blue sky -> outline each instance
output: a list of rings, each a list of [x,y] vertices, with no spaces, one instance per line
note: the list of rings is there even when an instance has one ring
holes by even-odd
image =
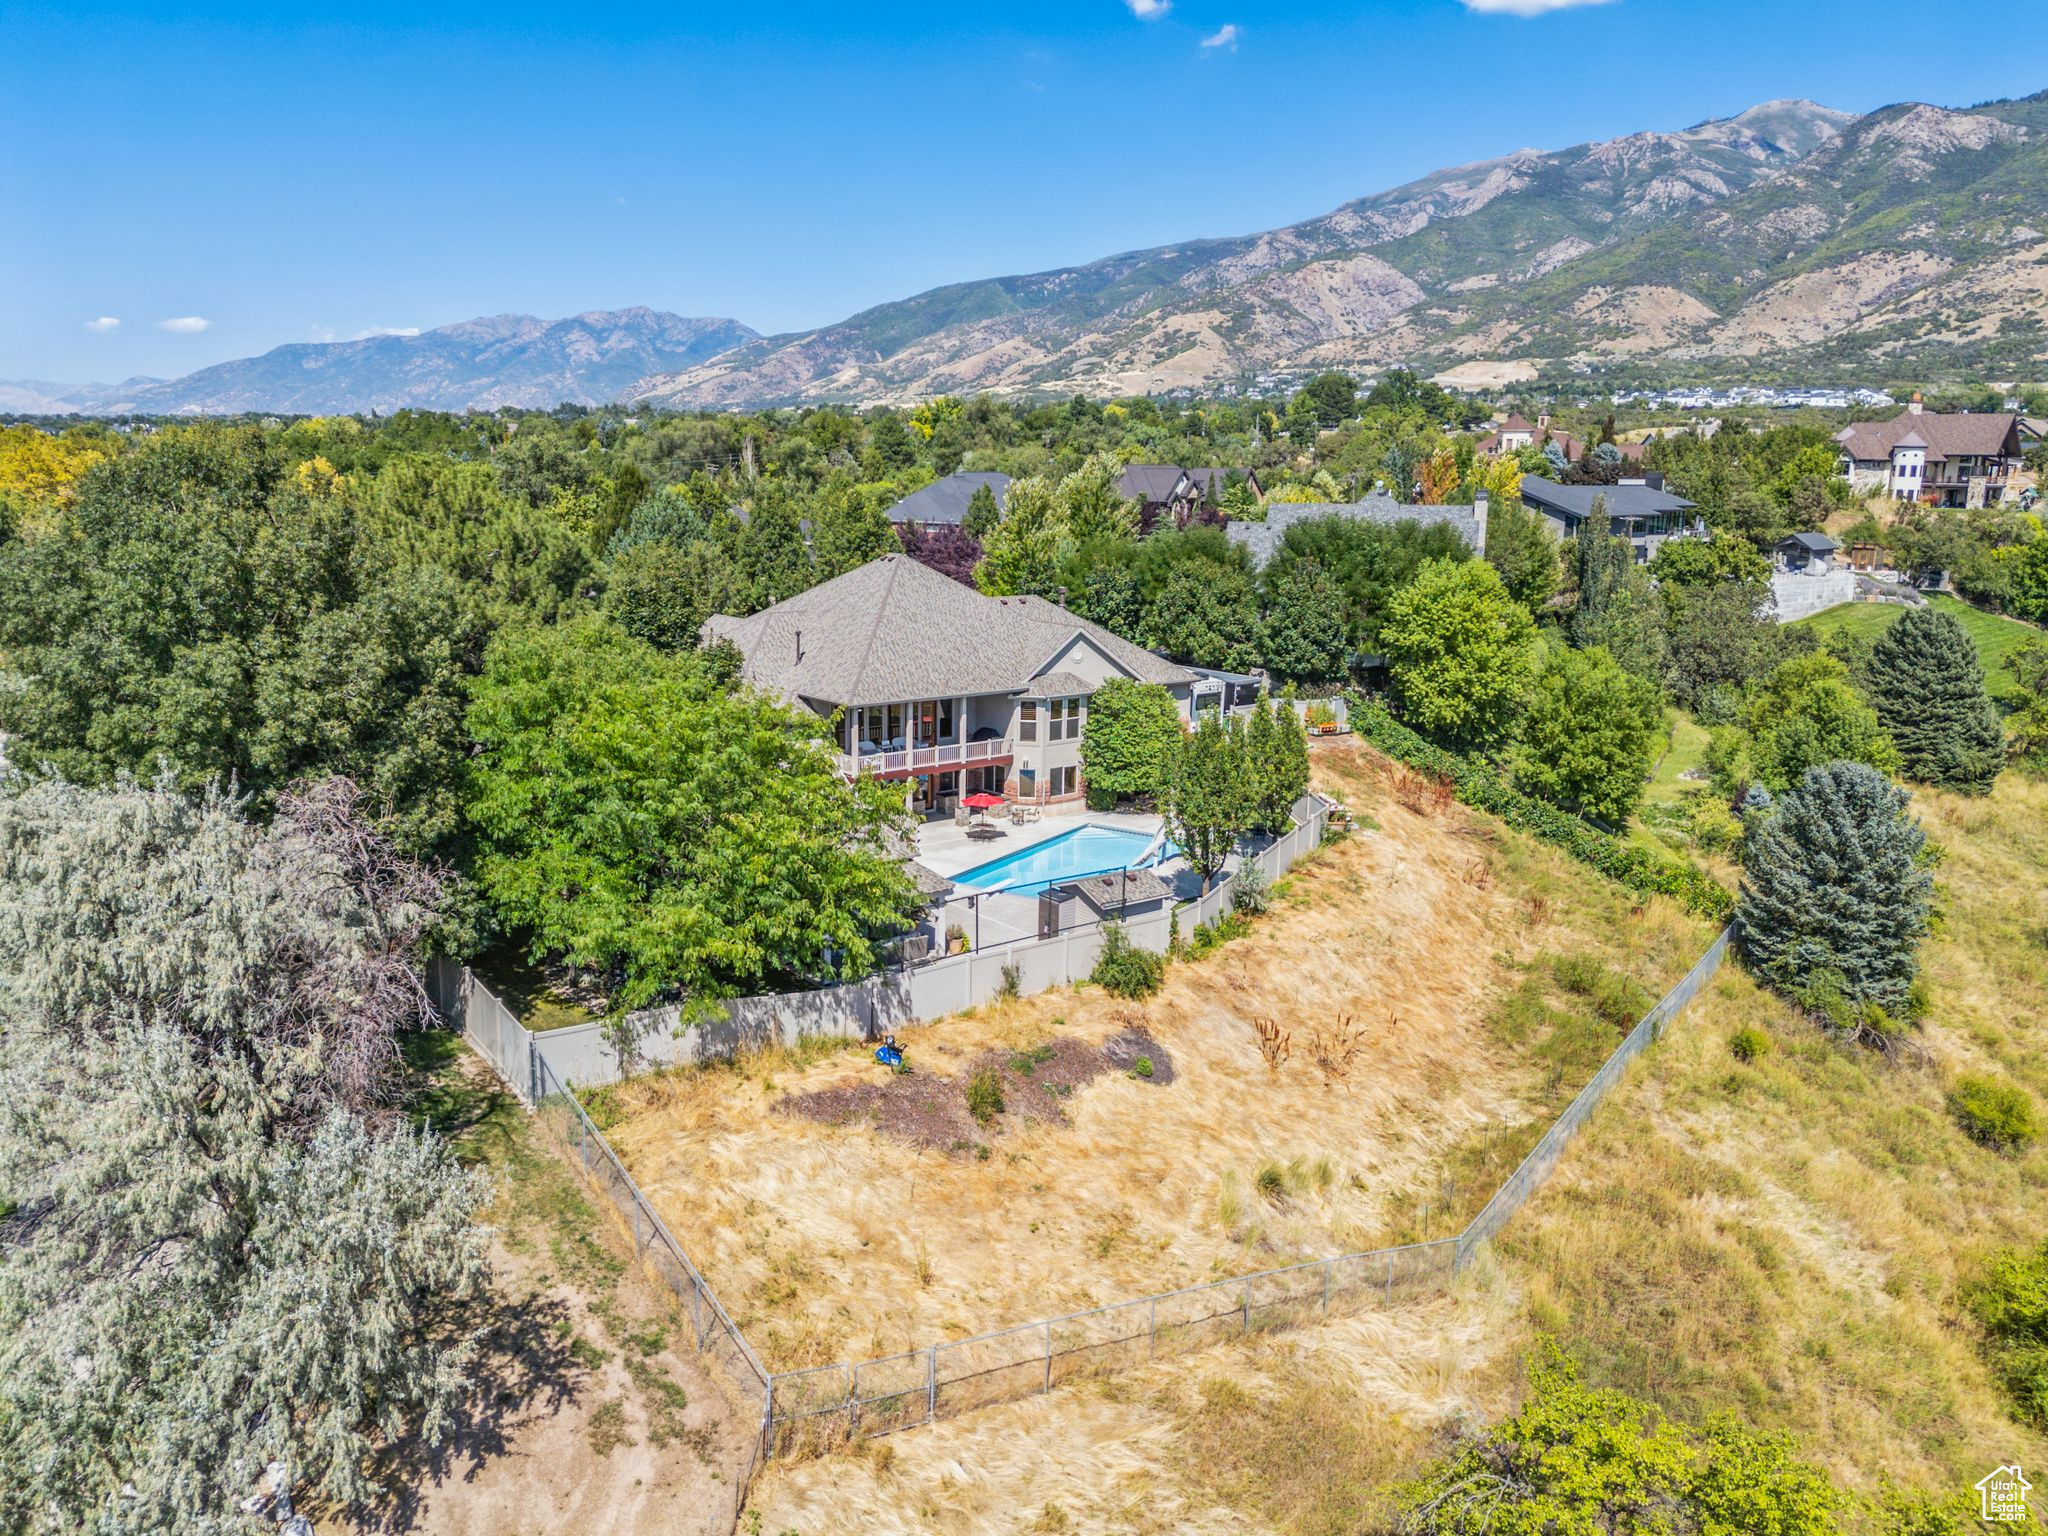
[[[330,7],[0,1],[0,377],[76,381],[173,374],[275,345],[515,311],[551,316],[631,304],[736,317],[768,332],[807,327],[947,281],[1056,266],[1145,245],[1286,224],[1449,163],[1724,116],[1762,99],[1801,95],[1854,111],[1912,98],[1954,105],[2048,88],[2048,32],[2001,31],[2024,11],[1935,0],[1580,0],[1294,0],[1039,0],[1036,4],[695,6],[482,4]]]

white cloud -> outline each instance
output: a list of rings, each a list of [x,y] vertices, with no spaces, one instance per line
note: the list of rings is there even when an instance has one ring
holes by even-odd
[[[92,333],[103,334],[117,330],[121,323],[118,317],[102,316],[83,323],[83,328]]]
[[[1216,33],[1202,39],[1200,46],[1204,49],[1226,49],[1235,52],[1242,33],[1237,23],[1223,25]]]
[[[358,331],[353,339],[366,339],[374,337],[414,337],[420,334],[420,326],[377,326]]]
[[[1461,0],[1468,10],[1482,14],[1505,14],[1528,18],[1552,12],[1592,5],[1611,3],[1611,0]]]
[[[1165,16],[1171,9],[1171,0],[1124,0],[1128,7],[1136,18],[1146,21],[1156,20]]]
[[[165,319],[158,322],[157,326],[160,330],[177,334],[198,334],[211,328],[213,322],[206,318],[195,316],[186,316]]]

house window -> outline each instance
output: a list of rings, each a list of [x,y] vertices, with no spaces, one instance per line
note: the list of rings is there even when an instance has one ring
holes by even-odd
[[[1018,740],[1026,742],[1035,742],[1037,738],[1037,705],[1035,701],[1026,700],[1021,703],[1020,710],[1018,732]]]
[[[1069,739],[1078,739],[1081,733],[1083,718],[1083,699],[1078,696],[1066,700],[1068,727],[1067,734]]]
[[[1020,769],[1018,777],[1020,798],[1027,799],[1035,798],[1035,788],[1036,778],[1033,768],[1026,766]]]
[[[1050,795],[1054,798],[1070,797],[1077,792],[1077,770],[1072,765],[1050,769],[1048,773]]]
[[[949,698],[937,701],[938,740],[944,741],[954,739],[956,732],[955,701]]]

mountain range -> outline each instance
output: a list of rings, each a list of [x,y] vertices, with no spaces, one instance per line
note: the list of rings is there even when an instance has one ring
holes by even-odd
[[[978,391],[1116,395],[1199,389],[1332,367],[1367,372],[1400,363],[1476,389],[1603,368],[1692,380],[1827,374],[1831,380],[2048,376],[2048,93],[1957,110],[1909,102],[1858,117],[1804,101],[1773,101],[1678,132],[1644,132],[1558,151],[1526,151],[1446,170],[1276,231],[1133,251],[1076,267],[948,285],[806,332],[763,337],[735,320],[689,319],[638,309],[547,322],[523,316],[472,321],[416,336],[288,346],[171,381],[140,380],[102,391],[0,383],[0,410],[50,409],[186,412],[450,409],[640,399],[680,409],[725,409],[824,402],[883,403]]]

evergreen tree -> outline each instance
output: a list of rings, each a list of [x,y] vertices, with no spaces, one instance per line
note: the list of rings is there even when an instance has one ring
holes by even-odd
[[[1908,796],[1872,767],[1856,762],[1835,762],[1808,770],[1797,787],[1781,795],[1748,844],[1735,927],[1743,951],[1759,974],[1791,993],[1831,985],[1849,1002],[1873,1004],[1895,1014],[1905,1010],[1916,969],[1915,952],[1929,926],[1931,877],[1919,864],[1925,835],[1908,812]]]
[[[1226,730],[1218,718],[1210,714],[1178,744],[1170,760],[1161,805],[1168,834],[1202,880],[1204,893],[1250,824],[1253,812],[1245,752],[1237,732]]]
[[[439,896],[439,883],[369,831],[354,786],[335,780],[281,799],[275,823],[258,830],[217,792],[197,800],[128,783],[99,792],[49,780],[0,797],[0,1152],[0,1187],[27,1212],[0,1240],[0,1526],[12,1531],[224,1533],[252,1528],[237,1508],[273,1459],[287,1466],[290,1490],[349,1505],[374,1493],[374,1455],[411,1431],[438,1443],[463,1395],[478,1339],[468,1311],[487,1292],[487,1240],[473,1218],[491,1196],[489,1180],[461,1169],[443,1142],[392,1123],[385,1108],[398,1093],[396,1033],[427,1022],[414,951]]]
[[[1988,793],[2002,765],[2005,739],[1997,711],[1985,688],[1983,672],[1970,636],[1953,616],[1928,607],[1909,611],[1878,639],[1865,667],[1867,690],[1898,749],[1905,774],[1921,782],[1975,794]]]
[[[1662,673],[1666,652],[1662,610],[1646,571],[1637,566],[1628,540],[1606,534],[1607,520],[1604,497],[1595,499],[1592,515],[1575,540],[1572,559],[1577,598],[1569,627],[1570,642],[1581,649],[1602,645],[1624,669],[1639,677],[1657,679]]]
[[[961,524],[962,530],[978,541],[983,538],[1001,521],[1002,511],[990,484],[984,483],[977,486],[971,495]]]

